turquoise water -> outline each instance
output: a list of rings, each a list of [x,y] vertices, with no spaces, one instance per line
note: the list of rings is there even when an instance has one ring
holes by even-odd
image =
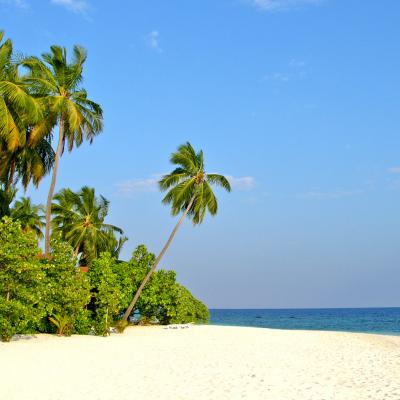
[[[397,335],[400,335],[400,307],[398,308],[349,308],[327,309],[210,309],[211,317],[210,324],[219,325],[241,326],[284,329],[317,330],[373,333]]]

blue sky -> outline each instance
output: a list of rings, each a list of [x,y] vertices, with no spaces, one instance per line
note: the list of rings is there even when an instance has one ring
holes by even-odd
[[[126,259],[137,244],[144,243],[154,252],[159,252],[175,222],[161,201],[155,182],[159,175],[170,170],[168,156],[179,144],[187,140],[205,152],[208,170],[230,175],[235,190],[229,195],[218,191],[220,206],[218,218],[208,218],[201,227],[192,227],[188,221],[178,235],[161,266],[177,270],[178,279],[211,307],[301,307],[400,306],[400,127],[399,99],[400,77],[400,3],[396,1],[318,0],[217,0],[188,1],[22,0],[0,0],[0,26],[13,41],[16,49],[25,54],[41,54],[53,44],[68,46],[79,43],[88,49],[84,86],[104,108],[105,129],[92,146],[85,145],[62,158],[58,186],[78,189],[87,183],[111,201],[110,222],[122,227],[130,239],[123,254]],[[46,178],[38,190],[30,189],[28,194],[37,202],[44,202],[49,182]]]

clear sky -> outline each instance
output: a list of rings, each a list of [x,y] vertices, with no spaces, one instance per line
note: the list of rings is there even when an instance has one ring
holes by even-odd
[[[159,251],[175,222],[156,187],[157,176],[170,170],[169,155],[180,143],[189,140],[195,148],[204,149],[208,170],[231,175],[234,191],[229,195],[218,191],[220,211],[216,218],[207,218],[201,227],[192,227],[189,221],[183,226],[161,266],[176,269],[179,280],[211,307],[303,307],[400,306],[400,2],[396,0],[377,1],[345,0],[157,0],[137,1],[73,0],[0,0],[0,27],[13,39],[15,48],[22,53],[39,55],[53,44],[68,46],[80,44],[89,50],[84,85],[92,98],[104,107],[105,129],[92,146],[85,145],[62,158],[58,186],[78,189],[86,183],[111,200],[110,222],[122,227],[129,239],[122,256],[127,259],[136,244],[145,243],[154,253]],[[35,201],[44,203],[50,180],[45,179],[38,190],[28,190]]]

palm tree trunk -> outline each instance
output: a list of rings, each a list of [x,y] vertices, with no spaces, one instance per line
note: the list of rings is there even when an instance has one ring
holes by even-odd
[[[50,253],[50,236],[51,226],[50,228],[51,222],[51,209],[54,192],[59,164],[60,158],[62,154],[64,146],[64,126],[63,119],[62,115],[60,119],[59,130],[59,139],[54,162],[53,172],[50,186],[47,199],[46,212],[46,218],[45,241],[45,255],[48,257]]]
[[[169,247],[177,232],[191,208],[194,201],[194,197],[192,197],[188,205],[183,214],[170,235],[167,241],[154,263],[147,275],[145,277],[138,289],[134,297],[126,311],[123,316],[123,319],[127,321],[139,298],[143,289],[153,274],[162,258]]]
[[[7,182],[7,188],[9,188],[13,185],[14,181],[14,177],[16,168],[16,159],[15,155],[12,156],[11,167],[9,172],[9,176]]]

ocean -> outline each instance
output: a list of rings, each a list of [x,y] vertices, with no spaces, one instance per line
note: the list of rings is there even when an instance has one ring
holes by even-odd
[[[243,326],[252,327],[281,329],[298,330],[316,330],[372,333],[396,335],[400,335],[400,307],[394,308],[352,308],[308,309],[210,309],[210,324],[215,325]]]

